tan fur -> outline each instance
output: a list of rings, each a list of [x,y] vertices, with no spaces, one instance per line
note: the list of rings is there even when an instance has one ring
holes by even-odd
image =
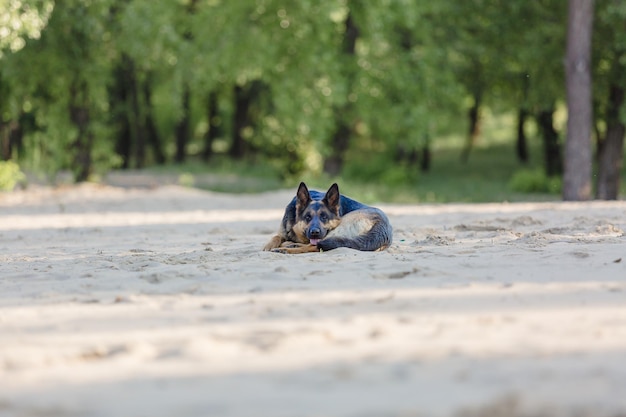
[[[296,237],[295,242],[304,244],[308,244],[309,240],[306,236],[306,232],[305,234],[307,223],[301,220],[296,223],[292,228],[292,230]]]
[[[294,242],[286,241],[278,248],[271,250],[274,252],[288,254],[297,254],[315,252],[320,252],[316,245],[297,243],[299,242]]]
[[[341,224],[342,218],[338,218],[329,220],[326,225],[329,232],[332,232],[334,230]]]
[[[274,235],[276,236],[272,237],[270,241],[264,246],[263,250],[265,251],[269,251],[279,247],[283,244],[284,240],[280,235]]]
[[[367,214],[357,210],[346,214],[340,219],[335,220],[336,224],[328,234],[327,237],[334,237],[353,238],[366,233],[373,227],[375,223]]]

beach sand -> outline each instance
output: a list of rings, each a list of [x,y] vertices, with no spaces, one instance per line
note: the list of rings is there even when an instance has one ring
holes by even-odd
[[[0,416],[83,416],[88,417],[167,416],[625,416],[626,409],[626,202],[478,204],[403,206],[381,204],[394,226],[394,244],[386,252],[366,253],[347,249],[299,255],[268,253],[260,250],[274,233],[294,190],[251,195],[228,195],[172,186],[138,189],[85,185],[53,189],[42,186],[0,195]]]

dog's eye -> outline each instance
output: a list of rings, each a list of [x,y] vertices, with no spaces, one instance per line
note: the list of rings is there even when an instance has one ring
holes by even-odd
[[[310,214],[306,214],[308,215],[305,215],[304,219],[306,222],[310,222],[312,220],[312,216]]]
[[[328,220],[328,216],[326,214],[322,214],[321,213],[320,218],[322,222],[326,222]]]

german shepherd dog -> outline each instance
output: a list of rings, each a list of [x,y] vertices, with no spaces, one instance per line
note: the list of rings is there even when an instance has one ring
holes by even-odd
[[[331,186],[325,194],[314,190],[309,191],[303,181],[298,188],[296,196],[287,206],[277,235],[272,238],[263,250],[291,254],[324,251],[345,247],[363,251],[376,251],[385,249],[392,243],[392,228],[387,217],[380,209],[368,206],[340,194],[336,183]]]

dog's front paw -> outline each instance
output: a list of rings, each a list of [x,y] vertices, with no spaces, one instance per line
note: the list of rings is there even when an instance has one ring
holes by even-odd
[[[270,252],[277,253],[286,254],[288,253],[288,249],[284,247],[280,247],[278,248],[274,248],[270,250]]]
[[[295,243],[292,245],[284,245],[279,248],[272,249],[272,252],[287,254],[299,254],[306,253],[317,252],[320,250],[316,246],[307,244],[301,244]]]

